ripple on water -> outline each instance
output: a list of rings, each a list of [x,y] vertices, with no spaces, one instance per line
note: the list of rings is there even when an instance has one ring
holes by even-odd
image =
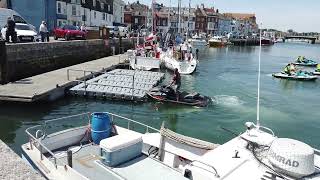
[[[218,95],[214,96],[214,98],[215,100],[217,105],[228,106],[239,106],[244,104],[245,102],[241,100],[240,99],[240,98],[236,96],[222,95]]]

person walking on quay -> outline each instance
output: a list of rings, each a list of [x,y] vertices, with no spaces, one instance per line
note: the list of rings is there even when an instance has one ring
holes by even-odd
[[[15,21],[10,17],[8,17],[7,22],[6,38],[6,42],[9,42],[9,37],[11,37],[11,41],[14,43],[18,42],[17,41],[17,34],[15,30]]]
[[[41,37],[41,41],[44,42],[45,42],[45,39],[48,43],[49,41],[49,33],[47,27],[47,25],[45,21],[42,21],[41,26],[40,24],[39,30]]]
[[[80,29],[81,31],[86,32],[87,31],[86,28],[85,24],[82,24],[80,27]]]

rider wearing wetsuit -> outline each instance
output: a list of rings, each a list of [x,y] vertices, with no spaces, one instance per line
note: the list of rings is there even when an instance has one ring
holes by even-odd
[[[178,92],[180,88],[181,84],[181,77],[179,72],[177,68],[174,70],[174,75],[172,79],[171,85],[173,85],[173,89],[174,89],[176,94],[177,100],[178,102],[179,95],[178,95],[179,93]]]

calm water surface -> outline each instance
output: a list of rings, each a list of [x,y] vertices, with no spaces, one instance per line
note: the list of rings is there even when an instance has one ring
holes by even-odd
[[[206,108],[194,108],[161,104],[152,102],[137,104],[105,101],[67,97],[52,103],[38,105],[0,104],[0,138],[12,147],[16,152],[20,153],[20,145],[27,141],[24,131],[28,127],[38,124],[45,120],[83,112],[108,111],[128,117],[158,128],[164,120],[167,126],[174,131],[190,136],[217,143],[223,143],[232,138],[230,134],[222,130],[221,126],[239,133],[244,131],[244,122],[256,120],[256,109],[258,54],[259,47],[229,47],[220,49],[212,48],[206,48],[200,49],[200,64],[195,75],[182,77],[182,89],[190,91],[197,91],[216,99],[216,105]],[[277,136],[294,138],[305,142],[320,149],[320,80],[313,82],[302,82],[274,79],[270,74],[281,70],[288,62],[301,55],[314,59],[320,59],[320,45],[285,43],[287,44],[279,44],[269,47],[262,47],[261,97],[261,120],[263,125],[272,128]],[[171,73],[166,73],[169,79]]]

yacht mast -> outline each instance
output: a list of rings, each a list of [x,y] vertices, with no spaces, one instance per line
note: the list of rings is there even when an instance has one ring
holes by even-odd
[[[180,18],[181,14],[181,0],[178,0],[178,32],[180,35],[181,31],[181,16]]]
[[[189,32],[189,28],[190,28],[189,24],[190,20],[191,6],[191,0],[189,0],[189,6],[188,15],[188,19],[187,24],[188,22],[187,29],[187,38],[188,40]]]

